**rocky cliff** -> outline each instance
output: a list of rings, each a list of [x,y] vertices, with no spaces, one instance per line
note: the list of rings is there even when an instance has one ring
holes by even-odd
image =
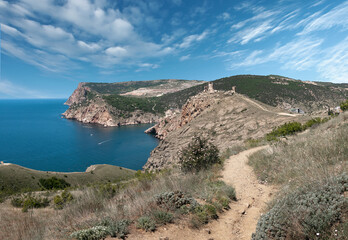
[[[181,111],[177,109],[175,110],[167,110],[165,117],[161,118],[158,123],[154,126],[145,131],[146,133],[150,133],[154,134],[157,138],[162,139],[166,137],[168,133],[180,128],[192,121],[195,118],[212,105],[213,105],[216,100],[214,94],[209,94],[202,92],[197,95],[190,98],[182,107]]]
[[[246,140],[251,138],[254,139],[260,138],[277,126],[287,122],[296,120],[301,122],[309,119],[311,117],[304,115],[293,115],[288,113],[284,113],[279,109],[248,98],[240,94],[222,91],[210,93],[205,92],[190,98],[180,112],[164,117],[160,122],[147,131],[154,133],[158,138],[162,139],[157,147],[152,151],[149,159],[144,168],[149,170],[160,169],[177,164],[180,150],[186,146],[196,134],[207,138],[220,149],[221,152],[235,145],[241,144]]]
[[[146,123],[154,123],[159,121],[160,115],[152,114],[154,113],[144,112],[140,110],[136,110],[131,112],[126,112],[118,109],[114,107],[109,104],[103,99],[102,95],[88,87],[85,83],[80,83],[78,87],[68,99],[65,104],[70,106],[68,110],[62,114],[65,118],[70,119],[74,119],[84,123],[100,124],[104,126],[113,126],[128,125]]]

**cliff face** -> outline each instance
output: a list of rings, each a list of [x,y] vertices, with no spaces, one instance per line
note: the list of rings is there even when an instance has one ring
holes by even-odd
[[[236,93],[222,92],[202,93],[189,99],[183,107],[181,112],[161,119],[159,123],[149,130],[153,132],[158,138],[162,139],[157,147],[152,151],[149,159],[144,168],[150,170],[161,169],[178,163],[178,158],[180,150],[187,146],[191,140],[196,135],[200,135],[208,139],[219,148],[221,152],[237,144],[241,144],[246,140],[251,138],[254,139],[260,138],[277,126],[290,121],[306,121],[310,117],[302,115],[294,115],[283,113],[278,109],[250,99],[242,95]]]
[[[86,123],[100,124],[104,126],[113,126],[128,125],[146,123],[154,123],[159,121],[160,117],[154,114],[140,111],[128,112],[126,113],[121,111],[116,108],[111,106],[96,92],[92,90],[83,83],[80,83],[77,88],[69,98],[65,104],[70,106],[68,110],[62,114],[65,118],[70,119],[74,119],[81,122]]]
[[[84,85],[86,84],[84,82],[80,82],[82,83],[79,83],[77,88],[75,89],[73,93],[68,99],[65,103],[65,105],[71,106],[72,104],[77,103],[75,104],[82,102],[86,100],[87,92],[89,92],[92,90],[88,87]]]
[[[169,132],[171,132],[182,127],[190,122],[195,118],[200,115],[203,111],[210,107],[215,101],[214,95],[205,93],[199,93],[199,94],[190,98],[183,106],[181,111],[177,110],[168,110],[165,117],[161,118],[158,123],[154,126],[145,131],[146,133],[150,133],[154,134],[157,138],[161,139],[165,139]]]

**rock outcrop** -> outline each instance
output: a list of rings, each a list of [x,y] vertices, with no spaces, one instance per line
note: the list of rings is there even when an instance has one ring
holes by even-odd
[[[150,133],[154,134],[157,138],[162,139],[166,137],[168,133],[182,127],[190,122],[208,108],[216,101],[214,95],[203,92],[197,95],[190,98],[182,108],[181,112],[177,109],[175,110],[168,110],[165,117],[161,118],[158,123],[154,126],[145,131],[145,133]]]
[[[89,87],[85,86],[87,84],[83,82],[82,82],[80,83],[79,83],[77,88],[75,89],[73,93],[68,99],[65,103],[65,105],[71,106],[73,104],[77,104],[83,102],[87,99],[87,96],[88,92],[91,92],[91,90]]]
[[[121,111],[114,107],[107,104],[105,100],[96,92],[92,90],[83,83],[80,83],[78,87],[68,99],[65,104],[71,106],[62,115],[68,119],[74,119],[81,122],[86,123],[99,124],[105,126],[112,126],[129,125],[145,123],[154,123],[159,121],[160,116],[156,115],[152,113],[140,111],[139,110],[132,112],[126,112]]]

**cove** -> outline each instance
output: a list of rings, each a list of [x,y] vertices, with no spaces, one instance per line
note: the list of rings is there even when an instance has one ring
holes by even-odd
[[[85,171],[88,166],[95,164],[109,164],[137,170],[141,169],[146,162],[151,152],[158,144],[158,140],[152,136],[143,132],[152,125],[146,124],[116,127],[105,127],[97,125],[85,124],[72,120],[68,120],[61,117],[61,114],[69,107],[64,105],[65,99],[57,99],[43,100],[0,100],[0,161],[16,164],[36,170],[66,172]]]

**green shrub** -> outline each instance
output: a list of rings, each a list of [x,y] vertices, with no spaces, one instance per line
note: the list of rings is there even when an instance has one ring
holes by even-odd
[[[135,173],[135,177],[139,180],[142,181],[147,180],[151,180],[155,178],[156,174],[148,171],[146,169],[143,173],[141,170],[139,170]]]
[[[190,172],[195,171],[197,172],[204,169],[209,169],[212,165],[217,164],[221,164],[221,160],[219,157],[219,152],[218,148],[214,145],[208,142],[208,140],[200,137],[195,137],[192,141],[187,147],[183,149],[179,158],[179,161],[181,165],[181,169],[185,172]]]
[[[146,231],[155,231],[156,227],[155,221],[149,217],[145,216],[140,217],[137,221],[137,226],[136,224],[137,228],[138,228],[142,229]]]
[[[290,135],[294,134],[294,133],[303,131],[303,127],[301,123],[297,122],[288,122],[290,123],[286,123],[276,128],[270,133],[266,135],[266,139],[269,141],[276,139],[278,137]]]
[[[54,189],[64,189],[71,186],[70,185],[70,184],[63,179],[59,179],[55,177],[53,177],[46,179],[41,178],[40,177],[39,182],[43,189],[49,190]]]
[[[156,223],[160,225],[165,225],[165,224],[173,222],[173,218],[174,218],[172,213],[159,210],[158,210],[154,212],[153,213],[153,217]]]
[[[340,109],[343,111],[344,111],[348,110],[348,98],[347,100],[341,103],[340,105]]]
[[[114,197],[118,190],[118,185],[113,184],[109,183],[105,183],[107,184],[101,184],[97,186],[98,194],[99,194],[104,198],[109,199],[113,197]]]
[[[19,197],[13,197],[11,200],[11,202],[12,206],[17,207],[21,207],[23,212],[27,212],[29,208],[43,208],[48,206],[49,205],[49,201],[47,198],[43,198],[32,196],[29,194],[27,195],[23,195]]]
[[[107,227],[103,226],[96,226],[94,227],[82,230],[76,231],[75,232],[71,234],[71,237],[76,239],[79,240],[98,240],[103,239],[108,235],[108,231]]]
[[[232,186],[226,185],[222,187],[222,191],[225,193],[228,198],[235,201],[237,200],[236,196],[236,192],[234,188]]]
[[[224,196],[218,196],[217,199],[218,203],[221,204],[222,207],[227,210],[227,209],[231,208],[229,207],[230,199]]]
[[[131,222],[128,220],[113,221],[112,219],[108,218],[106,219],[105,219],[99,224],[102,226],[108,227],[107,228],[107,230],[110,236],[112,237],[116,237],[124,239],[129,233],[129,229],[128,228]]]
[[[252,237],[253,240],[263,239],[315,239],[318,232],[322,239],[326,239],[330,234],[331,227],[336,223],[341,221],[342,214],[348,211],[348,200],[344,197],[343,193],[348,190],[348,175],[345,174],[330,180],[327,184],[316,183],[312,183],[287,194],[273,203],[273,207],[265,214],[261,216],[257,225],[256,233]]]
[[[23,206],[23,198],[19,197],[13,197],[11,200],[11,204],[14,208],[15,207],[19,208]]]
[[[217,211],[216,207],[214,205],[206,204],[207,205],[202,205],[198,206],[194,209],[193,214],[191,218],[191,227],[195,228],[199,228],[203,225],[208,223],[210,219],[216,219],[218,218]]]
[[[198,204],[194,198],[185,195],[183,192],[179,191],[175,191],[173,192],[165,192],[155,196],[155,199],[158,206],[164,207],[171,210],[175,210],[184,207],[193,208]]]
[[[66,190],[64,190],[61,195],[57,195],[55,196],[53,201],[54,201],[55,208],[58,209],[63,209],[64,205],[69,202],[73,200],[73,197],[71,193]]]

